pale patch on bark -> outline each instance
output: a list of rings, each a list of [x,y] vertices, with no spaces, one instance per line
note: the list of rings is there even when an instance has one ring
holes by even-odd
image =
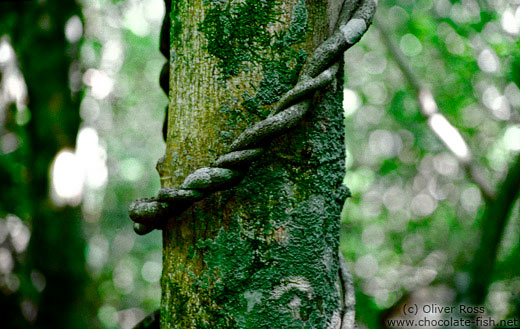
[[[341,327],[341,317],[339,312],[338,311],[334,311],[331,318],[329,323],[327,327],[327,329],[340,329]]]
[[[262,293],[257,291],[247,291],[244,293],[244,297],[247,301],[247,311],[250,312],[254,307],[254,306],[262,301],[262,297],[263,297]]]
[[[282,244],[288,241],[288,235],[286,231],[285,227],[282,226],[274,230],[274,236],[277,241]]]
[[[291,311],[292,318],[295,319],[300,319],[300,312],[301,300],[298,296],[294,296],[294,297],[288,305]]]
[[[313,299],[313,289],[311,285],[307,279],[303,277],[299,276],[291,276],[282,281],[283,282],[272,290],[271,295],[271,299],[278,299],[282,297],[286,293],[293,289],[296,289],[302,292],[307,294],[308,299]]]

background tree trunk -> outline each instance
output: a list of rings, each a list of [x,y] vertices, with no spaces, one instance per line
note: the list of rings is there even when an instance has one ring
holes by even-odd
[[[176,218],[170,219],[164,231],[161,321],[161,328],[303,328],[334,328],[341,322],[341,292],[338,277],[339,216],[347,190],[341,186],[344,175],[344,148],[342,98],[343,79],[340,72],[335,82],[314,96],[310,110],[305,120],[287,134],[275,139],[262,158],[251,166],[244,179],[236,188],[215,194],[195,204]],[[229,9],[216,1],[172,1],[171,25],[170,87],[166,157],[158,167],[163,187],[178,187],[192,170],[210,165],[219,156],[226,152],[232,140],[244,129],[265,116],[274,102],[295,84],[305,59],[332,31],[342,3],[337,1],[287,1],[271,6],[275,2],[247,1],[231,4]]]
[[[81,228],[82,217],[79,207],[58,207],[53,204],[49,195],[50,188],[49,169],[53,159],[62,148],[74,148],[80,120],[79,113],[79,96],[73,97],[70,93],[68,75],[73,53],[78,50],[66,41],[64,31],[66,22],[74,15],[81,15],[80,7],[74,2],[48,1],[44,3],[23,2],[0,8],[0,35],[9,35],[28,89],[28,105],[31,118],[27,125],[16,127],[22,144],[18,150],[0,159],[0,176],[4,176],[3,170],[10,161],[19,162],[17,179],[5,181],[4,193],[0,193],[0,216],[10,213],[18,215],[32,230],[27,254],[19,265],[21,288],[14,296],[0,294],[0,305],[8,304],[7,311],[10,315],[4,324],[11,328],[60,328],[85,328],[93,313],[89,298],[84,296],[87,277],[85,269],[85,242]],[[37,274],[45,281],[39,292],[30,280]],[[15,314],[24,311],[25,322]]]

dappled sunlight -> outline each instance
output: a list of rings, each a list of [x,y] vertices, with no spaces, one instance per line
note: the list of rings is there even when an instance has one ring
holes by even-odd
[[[119,172],[119,176],[125,180],[133,182],[137,181],[142,178],[144,172],[142,163],[138,159],[134,158],[127,158],[122,160],[120,165]]]
[[[520,91],[517,85],[513,82],[512,82],[508,84],[504,90],[504,94],[507,98],[510,105],[516,108],[520,107]]]
[[[401,37],[400,43],[400,47],[404,54],[411,57],[419,55],[422,51],[422,45],[415,35],[408,33]]]
[[[440,174],[451,178],[455,178],[459,171],[459,165],[455,158],[451,155],[447,153],[436,154],[433,160],[433,165],[436,171]]]
[[[131,328],[158,304],[160,295],[158,280],[160,273],[161,255],[153,251],[160,251],[160,239],[136,237],[125,209],[129,202],[138,195],[149,195],[158,188],[159,181],[155,171],[155,163],[165,150],[160,131],[167,101],[157,83],[160,70],[164,60],[157,47],[157,39],[164,14],[164,3],[160,0],[135,0],[120,2],[89,0],[83,0],[84,38],[80,45],[81,82],[86,88],[79,109],[83,124],[78,135],[76,151],[84,167],[85,183],[82,206],[82,211],[89,234],[86,255],[86,263],[94,285],[100,287],[100,304],[96,315],[102,327]],[[128,301],[137,297],[144,303],[142,307],[132,308]],[[121,227],[116,233],[107,227]],[[114,296],[121,297],[116,302]]]
[[[501,25],[504,31],[512,35],[517,36],[520,32],[520,7],[517,7],[515,11],[511,8],[507,8],[502,14],[501,21]]]
[[[15,122],[21,126],[27,124],[30,119],[30,112],[27,108],[27,86],[18,65],[14,51],[7,36],[0,36],[0,127],[0,154],[5,154],[13,152],[18,149],[21,142],[16,134],[4,130],[4,125],[9,114],[8,109],[9,104],[13,103],[16,107],[15,118]]]
[[[9,99],[13,99],[16,104],[19,105],[25,103],[27,96],[27,89],[24,81],[22,76],[19,72],[13,71],[15,72],[6,72],[5,77],[3,78],[5,85],[5,90]]]
[[[456,128],[451,125],[445,117],[441,114],[436,113],[429,118],[428,123],[433,130],[452,152],[463,161],[468,161],[471,157],[468,147],[464,140]]]
[[[124,12],[123,21],[123,25],[131,31],[136,35],[142,37],[148,35],[150,32],[150,28],[148,22],[142,14],[143,10],[143,3],[139,1],[130,1]]]
[[[395,213],[404,208],[406,200],[407,195],[404,193],[408,192],[404,190],[398,184],[391,186],[384,192],[383,197],[383,203],[387,209],[391,212]]]
[[[412,198],[411,205],[412,212],[419,217],[425,217],[431,215],[435,210],[437,206],[437,202],[429,194],[421,193]]]
[[[114,327],[116,326],[118,322],[118,318],[117,309],[109,303],[108,303],[101,306],[98,311],[98,317],[102,323],[105,327]]]
[[[94,275],[99,275],[103,267],[108,260],[109,244],[108,240],[101,234],[98,234],[91,237],[88,242],[87,254],[87,258],[86,258],[89,268],[93,271]]]
[[[505,147],[512,151],[516,152],[520,152],[520,125],[515,125],[507,128],[504,134],[503,141],[505,145]]]
[[[517,277],[516,282],[510,282],[510,280],[500,281],[495,282],[491,285],[489,294],[486,301],[486,306],[495,314],[500,317],[504,317],[511,311],[510,306],[513,298],[519,294],[520,290]]]
[[[385,56],[380,52],[372,51],[373,52],[368,52],[363,56],[363,60],[361,65],[367,73],[375,75],[382,74],[385,70],[387,66],[387,60]]]
[[[154,261],[147,261],[143,266],[141,270],[141,274],[144,280],[151,283],[159,282],[162,272],[162,263]]]
[[[484,91],[482,96],[483,104],[491,110],[493,115],[497,118],[503,120],[509,120],[511,113],[509,103],[506,97],[500,94],[500,93],[495,86],[488,86]]]
[[[25,251],[28,245],[31,233],[28,227],[23,223],[21,219],[14,215],[12,214],[6,216],[7,225],[6,226],[11,238],[11,244],[13,245],[14,249],[17,253],[21,253]]]
[[[500,68],[500,65],[498,57],[492,49],[488,48],[482,50],[478,56],[478,58],[477,62],[481,70],[488,73],[493,73],[497,72]]]
[[[377,248],[383,244],[385,239],[385,233],[383,229],[380,225],[374,224],[371,225],[366,227],[363,231],[362,236],[362,240],[364,244],[365,245],[369,247]]]
[[[13,214],[9,214],[4,217],[0,217],[0,289],[13,293],[19,289],[20,283],[19,274],[14,271],[15,269],[17,259],[24,256],[31,237],[31,232],[28,226],[22,222],[20,218]]]
[[[54,202],[58,205],[64,205],[66,204],[74,206],[79,205],[82,200],[85,188],[98,189],[104,187],[108,178],[108,173],[106,165],[106,151],[99,145],[99,141],[97,133],[93,128],[86,127],[81,129],[78,134],[76,150],[74,151],[66,149],[60,151],[56,156],[51,167],[52,195]]]
[[[368,83],[363,86],[363,92],[368,101],[372,104],[381,105],[387,103],[388,99],[388,91],[387,86],[382,82],[378,81],[374,81]]]
[[[11,253],[8,249],[4,248],[0,248],[0,273],[4,274],[9,273],[13,270],[14,262]]]
[[[348,117],[352,115],[358,110],[361,105],[361,101],[359,97],[355,91],[345,88],[344,90],[343,101],[343,105],[344,113],[345,117]]]
[[[377,273],[378,269],[378,262],[375,257],[370,254],[361,257],[357,259],[354,269],[356,274],[360,277],[367,279],[372,277]]]
[[[383,130],[374,130],[370,135],[368,139],[369,148],[371,152],[370,157],[389,157],[387,158],[395,157],[400,151],[402,147],[402,142],[399,136],[389,131]]]
[[[519,121],[520,95],[517,79],[517,53],[515,43],[519,33],[520,4],[503,1],[461,1],[438,0],[417,2],[410,4],[392,2],[377,9],[385,21],[368,34],[352,53],[352,59],[345,55],[347,76],[346,95],[360,94],[361,106],[346,117],[346,143],[353,160],[344,180],[353,193],[342,213],[342,222],[346,233],[342,245],[349,258],[359,288],[378,309],[397,308],[398,298],[413,296],[414,300],[438,300],[450,304],[471,287],[470,273],[460,271],[461,264],[467,264],[479,242],[479,222],[488,206],[489,191],[482,181],[496,187],[511,168],[511,164],[520,151],[520,134]],[[514,301],[504,291],[520,289],[513,279],[502,286],[496,286],[486,302],[491,317],[510,318]],[[518,215],[512,215],[503,237],[498,258],[501,262],[512,262],[518,243]],[[380,26],[386,27],[386,31],[402,58],[384,41]],[[482,16],[482,5],[488,6],[498,14],[490,20]],[[439,289],[440,298],[430,296],[440,284],[450,280],[456,283]],[[473,30],[470,24],[481,24],[481,31]],[[371,318],[370,311],[359,317]],[[477,172],[481,178],[476,178],[469,172]]]
[[[118,39],[109,39],[103,46],[101,52],[101,59],[100,68],[112,74],[116,73],[120,70],[124,60],[124,54],[122,41]]]
[[[129,294],[134,288],[134,282],[137,270],[136,264],[130,258],[125,258],[120,261],[116,266],[112,275],[114,285],[120,293],[125,294]]]
[[[54,202],[58,205],[67,205],[76,206],[80,204],[83,192],[84,184],[84,169],[80,160],[73,151],[65,149],[59,152],[56,156],[51,167],[52,192],[51,195]]]
[[[113,79],[108,76],[108,74],[101,70],[93,69],[88,69],[83,76],[83,81],[87,86],[91,87],[91,91],[94,98],[101,100],[105,98],[112,92],[114,87],[114,83]]]
[[[103,187],[106,185],[108,178],[108,170],[106,164],[106,160],[107,156],[105,148],[101,145],[96,129],[89,127],[80,128],[77,139],[76,154],[80,161],[84,169],[85,183],[89,188],[98,189]]]
[[[461,195],[460,200],[462,206],[468,213],[476,215],[476,213],[482,202],[482,198],[480,190],[474,186],[470,186],[462,191]]]
[[[430,116],[437,112],[438,112],[438,108],[433,96],[430,91],[426,89],[423,89],[420,91],[419,98],[422,112],[427,116]]]
[[[143,310],[139,308],[132,308],[123,310],[117,312],[117,315],[118,323],[122,329],[130,329],[134,328],[135,325],[144,318],[146,314],[145,314]]]
[[[78,16],[75,15],[70,18],[66,23],[65,28],[65,35],[67,39],[67,41],[71,43],[75,43],[79,41],[83,34],[83,26],[81,20]]]
[[[14,51],[8,41],[6,37],[2,37],[0,41],[0,65],[5,65],[14,59],[15,53],[14,55]]]

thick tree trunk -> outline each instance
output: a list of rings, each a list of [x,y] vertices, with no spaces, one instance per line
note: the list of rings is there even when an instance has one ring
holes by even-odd
[[[162,286],[161,328],[340,328],[342,301],[338,273],[339,215],[347,190],[341,186],[344,174],[344,148],[342,98],[343,81],[340,72],[335,82],[313,96],[310,110],[304,120],[288,133],[273,140],[262,157],[249,168],[243,181],[232,189],[214,194],[196,203],[176,218],[171,218],[163,231],[164,247]],[[335,0],[298,1],[291,0],[271,6],[269,1],[251,0],[232,2],[229,8],[216,1],[172,1],[170,77],[167,150],[164,162],[159,167],[163,187],[178,187],[193,170],[209,166],[218,156],[227,152],[230,144],[242,131],[265,116],[274,102],[296,82],[304,60],[333,30],[342,3]],[[264,42],[271,34],[274,40]]]

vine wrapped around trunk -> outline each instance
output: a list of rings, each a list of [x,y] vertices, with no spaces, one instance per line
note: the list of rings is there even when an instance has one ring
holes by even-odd
[[[302,0],[278,1],[245,0],[240,2],[205,0],[189,1],[178,0],[171,3],[170,23],[169,82],[160,84],[169,88],[169,104],[166,155],[157,163],[162,185],[157,197],[138,200],[130,206],[130,216],[138,233],[145,234],[156,228],[163,229],[164,255],[160,320],[162,328],[349,328],[353,327],[353,293],[350,276],[338,257],[339,235],[339,214],[349,190],[343,185],[345,152],[342,101],[343,90],[342,57],[344,52],[359,40],[370,25],[376,4],[374,0],[306,2]]]

